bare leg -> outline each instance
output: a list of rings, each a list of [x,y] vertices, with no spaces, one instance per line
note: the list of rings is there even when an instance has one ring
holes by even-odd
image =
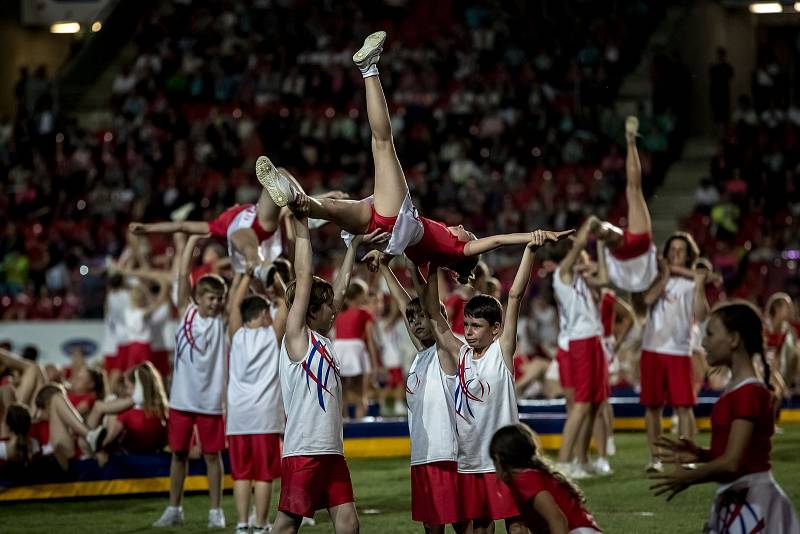
[[[491,534],[495,532],[494,524],[494,520],[488,519],[480,519],[472,521],[472,532],[475,534]]]
[[[520,517],[514,517],[505,519],[505,525],[506,529],[509,534],[529,534],[529,530],[522,521]]]
[[[357,534],[359,531],[359,522],[356,510],[355,504],[351,502],[328,509],[334,528],[335,534]]]
[[[203,454],[206,463],[210,502],[210,508],[213,509],[219,508],[221,503],[222,483],[222,473],[223,471],[221,457],[219,453]]]
[[[589,413],[591,404],[585,403],[575,403],[573,407],[569,410],[566,422],[564,428],[562,442],[558,457],[558,462],[567,462],[571,460],[573,449],[578,444],[581,427]]]
[[[394,147],[389,113],[385,97],[380,80],[378,76],[371,76],[364,79],[366,91],[367,113],[372,135],[372,150],[375,169],[374,200],[376,213],[389,217],[397,216],[401,206],[408,192],[408,188],[405,177]]]
[[[651,457],[655,460],[660,458],[660,450],[655,446],[655,442],[662,432],[661,420],[662,410],[660,407],[646,407],[645,417],[648,443],[651,453]]]
[[[576,449],[575,454],[580,464],[588,464],[588,453],[591,439],[592,431],[596,417],[598,408],[598,404],[588,403],[576,403],[576,408],[583,404],[587,404],[588,408],[584,417],[581,423],[580,429],[577,441],[575,445]]]
[[[19,385],[16,389],[16,395],[19,402],[26,405],[31,406],[35,394],[46,382],[44,375],[41,369],[38,365],[32,363],[27,365],[21,376]]]
[[[96,401],[86,419],[86,424],[90,429],[95,428],[99,425],[104,415],[117,414],[134,406],[131,398],[121,398],[110,401]]]
[[[188,454],[184,452],[173,452],[170,467],[170,486],[169,505],[175,507],[181,506],[183,495],[184,483],[187,471],[188,459]]]
[[[57,403],[51,403],[48,415],[49,417],[49,443],[53,448],[53,454],[62,469],[67,470],[69,460],[75,456],[75,439],[69,430],[65,422],[59,415],[55,407]]]
[[[682,437],[684,436],[690,439],[694,437],[696,430],[696,425],[693,410],[689,407],[677,407],[675,410],[678,417],[678,435]]]
[[[626,194],[626,198],[628,206],[628,230],[632,233],[638,234],[645,233],[652,233],[652,228],[650,214],[643,193],[641,179],[641,165],[636,145],[635,136],[628,136],[626,163],[626,173],[627,179]]]
[[[599,407],[597,416],[594,423],[593,435],[599,457],[603,458],[607,457],[607,444],[610,430],[608,426],[608,420],[606,416],[607,411],[606,409],[609,405],[607,401],[604,401]]]
[[[259,253],[259,241],[254,231],[250,228],[242,228],[237,230],[230,236],[230,240],[234,248],[244,255],[248,266],[254,266],[260,264],[262,260]]]
[[[296,534],[298,531],[303,518],[301,516],[291,515],[281,511],[278,511],[275,522],[273,525],[272,534]]]
[[[363,233],[367,230],[371,217],[371,209],[370,205],[364,202],[352,200],[325,198],[317,198],[309,197],[309,217],[331,221],[344,230],[352,234],[357,235]]]
[[[53,419],[57,418],[75,435],[81,437],[85,437],[89,431],[89,429],[80,415],[65,396],[62,394],[56,394],[51,398],[49,409],[51,424]]]
[[[116,416],[109,416],[109,419],[106,423],[107,432],[104,440],[103,441],[102,446],[106,446],[111,443],[113,443],[116,439],[120,437],[125,427],[117,420]]]
[[[248,523],[249,510],[250,506],[251,485],[251,481],[247,480],[235,480],[233,490],[236,510],[237,512],[237,520],[239,524],[244,524]]]
[[[256,512],[256,526],[261,527],[265,526],[268,521],[268,515],[271,502],[273,484],[272,482],[256,481],[254,485],[254,492]]]

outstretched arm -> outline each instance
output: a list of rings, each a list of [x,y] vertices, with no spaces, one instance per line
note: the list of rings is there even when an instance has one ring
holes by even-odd
[[[513,245],[521,245],[526,244],[532,240],[534,232],[503,234],[473,240],[466,243],[464,249],[464,255],[467,257],[479,255],[496,249],[504,246]],[[567,230],[562,232],[548,231],[544,231],[547,235],[547,239],[557,241],[566,238],[570,235],[574,234],[576,230]]]
[[[333,285],[334,293],[334,314],[337,314],[343,305],[345,293],[350,283],[353,265],[355,260],[355,255],[359,246],[363,243],[367,245],[384,241],[389,238],[389,234],[379,229],[368,234],[355,236],[348,248],[339,271]]]
[[[534,260],[535,251],[545,243],[545,231],[539,230],[532,233],[532,238],[526,246],[518,269],[508,295],[503,330],[499,340],[503,359],[509,369],[513,372],[513,359],[516,348],[516,337],[519,312],[530,278]]]
[[[645,292],[643,297],[644,305],[648,308],[654,304],[664,291],[670,278],[670,268],[666,260],[660,257],[659,262],[659,272],[657,278]]]
[[[601,240],[597,242],[597,251],[598,255],[597,264],[597,269],[585,279],[587,284],[590,288],[598,290],[608,286],[609,282],[608,272],[606,258],[606,246],[604,241]]]
[[[178,276],[178,301],[176,305],[181,314],[188,305],[190,301],[191,291],[191,284],[190,280],[192,255],[197,242],[203,237],[199,235],[192,235],[188,240],[182,251]]]
[[[209,223],[202,221],[186,221],[182,222],[163,222],[147,224],[138,222],[133,222],[129,224],[129,231],[135,235],[141,235],[153,233],[165,233],[169,234],[184,233],[194,235],[204,235],[209,233]]]
[[[282,341],[286,331],[288,309],[285,294],[285,285],[280,274],[276,272],[274,276],[273,286],[275,294],[275,301],[278,307],[278,310],[273,321],[273,329],[280,345]]]
[[[563,283],[568,284],[572,282],[573,268],[581,252],[586,245],[590,231],[594,227],[599,223],[599,219],[593,215],[587,218],[578,231],[573,242],[572,248],[562,260],[559,265],[560,278]]]
[[[405,314],[406,308],[411,299],[406,291],[399,282],[394,273],[389,266],[389,261],[393,258],[377,250],[373,250],[365,256],[364,260],[372,271],[375,267],[385,280],[392,298],[397,304],[398,309],[411,339],[418,352],[424,348],[412,331]]]
[[[437,272],[430,272],[425,288],[421,287],[421,277],[417,272],[413,276],[422,300],[425,312],[431,322],[432,329],[438,345],[440,366],[445,373],[449,375],[455,374],[460,351],[464,344],[454,335],[448,322],[441,312],[438,288],[438,279]]]
[[[694,276],[693,312],[693,320],[699,322],[705,321],[709,313],[709,305],[705,289],[708,272],[704,270],[696,270]]]
[[[308,339],[306,321],[309,301],[313,282],[312,259],[312,252],[307,217],[293,217],[295,236],[295,290],[293,302],[287,316],[286,329],[284,340],[290,360],[297,362],[302,360],[308,348]]]
[[[243,323],[240,307],[242,302],[247,295],[252,278],[250,272],[245,272],[240,278],[237,285],[235,283],[233,294],[230,300],[228,327],[228,334],[229,338],[233,338],[233,336],[238,329],[242,327]]]

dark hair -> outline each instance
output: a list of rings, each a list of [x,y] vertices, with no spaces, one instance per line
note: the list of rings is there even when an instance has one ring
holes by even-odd
[[[500,428],[492,437],[489,447],[489,453],[492,459],[507,470],[528,468],[543,472],[553,477],[566,490],[581,503],[585,502],[585,497],[580,489],[570,480],[540,455],[535,433],[526,425],[519,423]]]
[[[312,281],[312,286],[306,315],[306,319],[310,318],[319,311],[323,304],[327,303],[332,304],[334,296],[333,287],[329,282],[318,276],[313,276]],[[294,300],[296,288],[296,280],[294,280],[286,287],[286,298],[290,308]]]
[[[64,387],[59,384],[50,383],[42,387],[37,393],[34,401],[37,408],[41,410],[47,409],[52,398],[54,396],[58,394],[66,395]]]
[[[674,240],[679,239],[685,242],[687,249],[687,259],[684,267],[691,267],[700,254],[699,248],[691,234],[681,231],[676,231],[667,240],[664,245],[662,253],[663,258],[667,258],[671,244]]]
[[[471,284],[476,278],[476,269],[480,261],[480,255],[476,256],[463,257],[449,264],[447,267],[451,270],[456,273],[458,283],[464,285]]]
[[[267,286],[271,286],[274,282],[274,278],[275,272],[279,273],[285,285],[294,279],[292,263],[288,259],[281,257],[274,259],[273,265],[274,269],[269,272],[266,283]]]
[[[742,300],[734,300],[716,306],[711,313],[718,318],[729,332],[738,334],[745,350],[751,357],[757,354],[760,358],[764,369],[764,382],[770,390],[774,389],[770,382],[771,371],[765,355],[763,332],[763,324],[761,316],[757,309],[749,302]]]
[[[406,306],[405,312],[406,319],[410,322],[415,318],[420,315],[424,314],[423,306],[419,297],[415,297],[410,300]],[[440,310],[443,316],[443,317],[447,318],[447,313],[446,308],[440,300]]]
[[[574,241],[571,239],[565,239],[545,247],[542,251],[542,261],[548,260],[559,264],[567,255],[572,248]]]
[[[502,323],[503,313],[502,307],[500,303],[495,297],[489,295],[481,294],[470,298],[465,305],[464,310],[464,316],[479,319],[485,319],[491,325]]]
[[[240,310],[242,322],[246,323],[257,318],[263,311],[269,311],[269,305],[265,298],[259,295],[250,295],[243,300],[240,305]]]
[[[31,454],[27,437],[30,431],[31,425],[31,416],[29,410],[25,405],[18,403],[14,403],[7,408],[5,421],[10,431],[21,438],[17,442],[17,454],[21,463],[25,465],[29,463]]]
[[[21,354],[22,358],[30,361],[35,362],[38,360],[39,352],[37,347],[33,345],[26,345],[23,349]]]
[[[227,291],[227,287],[224,280],[221,276],[214,274],[206,274],[199,279],[196,284],[194,290],[194,297],[197,298],[201,297],[207,293],[215,293],[224,297]]]
[[[85,368],[90,375],[94,384],[92,391],[94,393],[97,400],[102,400],[105,398],[107,389],[105,375],[103,371],[94,368],[89,367]]]
[[[114,273],[109,276],[108,280],[108,284],[110,288],[114,289],[118,289],[122,287],[124,283],[124,279],[121,273]]]
[[[349,285],[345,292],[345,301],[348,302],[353,300],[363,295],[367,295],[369,291],[369,287],[363,280],[357,279],[353,279]]]

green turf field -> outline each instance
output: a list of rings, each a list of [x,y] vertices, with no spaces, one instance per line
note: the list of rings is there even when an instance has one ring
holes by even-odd
[[[689,489],[669,503],[651,496],[642,469],[647,459],[643,433],[617,435],[618,452],[612,462],[615,473],[612,477],[587,481],[582,484],[588,496],[588,506],[606,533],[680,534],[700,532],[711,502],[713,486],[709,485]],[[94,499],[89,500],[16,504],[0,503],[0,532],[4,534],[18,533],[133,533],[153,531],[189,533],[205,533],[208,501],[206,495],[191,495],[185,501],[187,525],[181,529],[156,530],[148,527],[158,517],[166,504],[166,496]],[[377,459],[373,460],[350,460],[350,465],[361,523],[361,531],[365,533],[418,533],[423,530],[410,520],[410,489],[408,464],[406,459]],[[774,474],[796,506],[800,503],[800,425],[785,426],[784,433],[775,437],[772,457]],[[326,515],[323,511],[317,515],[318,526],[301,530],[310,533],[333,532]],[[232,495],[226,494],[223,502],[230,532],[236,524]],[[700,442],[707,443],[708,433],[700,437]],[[506,532],[498,521],[498,532]]]

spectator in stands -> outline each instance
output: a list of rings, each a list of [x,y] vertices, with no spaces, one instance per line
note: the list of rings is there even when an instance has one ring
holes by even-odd
[[[725,48],[721,47],[717,49],[717,61],[709,67],[709,101],[712,112],[712,118],[715,123],[724,125],[728,123],[730,116],[730,85],[734,75],[734,69],[727,61],[726,52]]]

